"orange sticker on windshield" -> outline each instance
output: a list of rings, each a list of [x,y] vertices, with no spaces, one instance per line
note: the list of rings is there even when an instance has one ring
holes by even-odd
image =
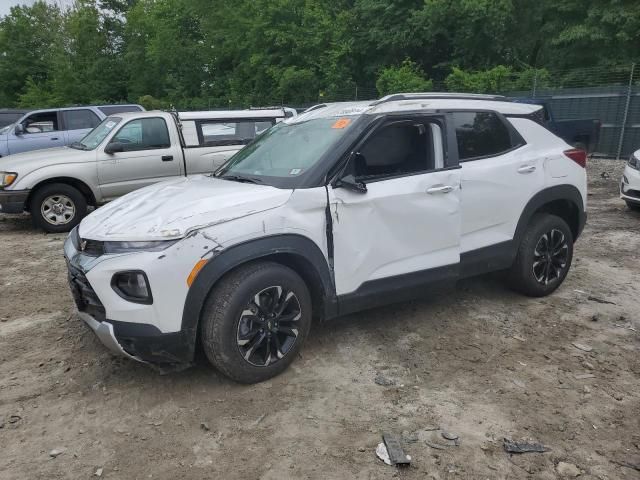
[[[333,130],[334,129],[342,129],[349,125],[351,121],[350,119],[346,118],[342,118],[338,120],[332,125]]]

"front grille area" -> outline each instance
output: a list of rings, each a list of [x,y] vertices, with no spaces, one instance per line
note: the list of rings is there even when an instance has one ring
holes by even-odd
[[[67,262],[68,272],[68,279],[73,298],[79,311],[84,312],[90,315],[100,322],[104,321],[106,318],[105,308],[91,286],[83,272],[79,269]]]
[[[81,240],[80,243],[82,253],[89,256],[98,257],[104,255],[104,242],[100,241],[92,240]]]

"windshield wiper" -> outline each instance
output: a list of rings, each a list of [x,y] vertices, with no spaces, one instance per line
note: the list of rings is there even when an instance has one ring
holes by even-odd
[[[87,150],[88,149],[87,146],[86,146],[80,142],[74,142],[68,146],[75,149],[83,150]]]
[[[256,178],[246,177],[238,175],[222,175],[217,177],[218,178],[245,183],[259,184],[264,183],[260,179]]]

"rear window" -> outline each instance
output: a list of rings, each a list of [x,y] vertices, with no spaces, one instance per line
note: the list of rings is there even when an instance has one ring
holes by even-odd
[[[517,146],[512,142],[511,133],[500,117],[492,112],[468,112],[453,112],[453,117],[455,128],[459,157],[460,161],[484,157],[497,156]]]
[[[98,107],[100,111],[101,111],[107,116],[120,113],[129,112],[135,112],[142,111],[142,108],[140,106],[132,105],[114,105],[112,106],[108,106]]]
[[[80,109],[76,110],[66,110],[62,111],[62,115],[64,122],[65,130],[92,129],[100,124],[100,120],[96,114],[92,111],[87,109]]]
[[[271,120],[207,120],[197,121],[197,133],[200,146],[206,146],[245,145],[249,143],[258,135],[262,133],[275,124],[275,119]]]

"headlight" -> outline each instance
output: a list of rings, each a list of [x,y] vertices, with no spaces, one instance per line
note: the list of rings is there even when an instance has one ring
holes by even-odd
[[[152,304],[153,300],[149,283],[146,274],[142,271],[129,271],[117,272],[112,278],[111,285],[113,289],[118,295],[124,299],[135,303]]]
[[[123,253],[139,251],[155,252],[164,250],[178,241],[179,240],[169,240],[167,241],[126,241],[122,242],[108,241],[104,242],[104,254],[110,254]]]
[[[9,186],[14,183],[17,177],[17,173],[9,172],[0,172],[0,188],[3,188]]]
[[[632,154],[629,159],[628,164],[631,168],[638,170],[640,170],[640,159],[639,159],[634,155],[636,154]]]

